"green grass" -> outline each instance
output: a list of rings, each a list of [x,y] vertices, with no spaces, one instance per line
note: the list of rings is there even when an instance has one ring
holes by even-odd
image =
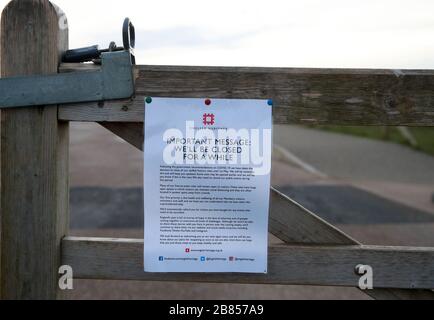
[[[368,138],[393,142],[405,145],[434,156],[434,128],[424,128],[420,127],[416,128],[408,128],[416,140],[418,145],[417,147],[412,147],[408,141],[403,137],[397,128],[391,127],[370,127],[348,126],[320,126],[316,128],[332,132],[347,134]]]

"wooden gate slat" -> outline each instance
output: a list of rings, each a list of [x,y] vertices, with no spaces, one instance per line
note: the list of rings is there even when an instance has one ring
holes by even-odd
[[[66,106],[59,109],[59,118],[68,121],[123,122],[143,122],[144,117],[143,110],[144,100],[147,95],[157,97],[200,98],[232,98],[255,99],[273,99],[274,103],[273,115],[275,124],[313,124],[403,126],[434,126],[434,70],[389,70],[323,69],[255,68],[152,66],[136,66],[136,95],[131,99],[101,103],[89,103]],[[65,72],[83,70],[83,66],[75,66],[70,64],[61,69]]]
[[[153,281],[205,282],[220,283],[246,283],[269,284],[337,286],[353,287],[358,285],[359,278],[354,271],[355,266],[362,263],[371,265],[374,269],[374,286],[378,288],[434,288],[434,271],[430,266],[434,261],[434,249],[428,248],[383,247],[375,246],[310,246],[274,245],[269,248],[269,267],[268,274],[230,274],[222,273],[218,274],[190,273],[144,273],[143,268],[143,240],[123,239],[70,238],[63,239],[63,262],[73,267],[75,278]]]
[[[271,193],[270,210],[269,231],[274,235],[286,243],[291,244],[341,245],[359,245],[359,242],[337,228],[333,226],[274,188],[272,188]],[[103,123],[108,129],[122,138],[143,152],[143,125],[140,123],[126,123],[118,122],[111,125],[108,123]],[[434,299],[434,292],[427,290],[382,289],[363,291],[374,298],[383,300],[388,299]]]

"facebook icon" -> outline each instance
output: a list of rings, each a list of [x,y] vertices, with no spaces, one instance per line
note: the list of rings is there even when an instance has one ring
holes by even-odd
[[[159,261],[164,261],[164,257],[162,256],[160,256],[159,259]]]

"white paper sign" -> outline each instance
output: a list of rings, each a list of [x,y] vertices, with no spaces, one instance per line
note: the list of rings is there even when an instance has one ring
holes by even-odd
[[[272,109],[270,101],[250,100],[147,98],[145,110],[144,194],[145,214],[144,263],[145,272],[206,272],[267,273],[268,224],[272,136]]]

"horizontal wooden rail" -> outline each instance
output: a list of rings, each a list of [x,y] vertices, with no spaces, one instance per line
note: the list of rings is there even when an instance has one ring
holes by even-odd
[[[60,107],[59,116],[60,120],[108,122],[143,122],[144,117],[143,108],[145,96],[166,97],[274,99],[274,123],[279,124],[325,124],[358,125],[434,126],[434,70],[363,70],[341,69],[300,69],[266,68],[203,67],[150,66],[135,66],[136,96],[130,100],[80,104]],[[68,64],[61,67],[62,73],[95,68],[88,65],[74,65]]]
[[[144,273],[143,268],[143,240],[116,239],[79,238],[69,237],[62,240],[62,263],[73,268],[75,279],[102,279],[125,280],[202,282],[219,283],[242,283],[300,285],[341,286],[356,287],[360,278],[354,272],[355,267],[360,264],[366,264],[372,266],[374,271],[374,287],[379,288],[402,288],[425,289],[434,288],[434,271],[431,266],[434,262],[434,249],[422,248],[383,247],[367,246],[300,246],[278,245],[269,248],[269,273],[265,275],[231,274],[164,274]]]

